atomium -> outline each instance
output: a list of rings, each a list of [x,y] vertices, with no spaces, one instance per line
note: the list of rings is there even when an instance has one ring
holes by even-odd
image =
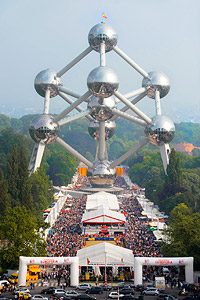
[[[116,103],[114,97],[102,98],[101,98],[93,96],[89,98],[88,103],[88,109],[90,109],[90,114],[95,120],[100,121],[104,121],[108,120],[112,118],[114,114],[112,113],[112,109],[115,108],[116,108]]]
[[[37,76],[36,76],[34,84],[35,89],[40,96],[45,97],[45,93],[48,87],[50,90],[50,96],[51,98],[57,96],[58,92],[58,87],[62,85],[59,77],[57,77],[57,73],[53,70],[49,69],[41,71]]]
[[[175,128],[174,124],[172,120],[165,116],[156,116],[152,118],[152,120],[154,123],[154,125],[153,126],[149,125],[145,128],[145,133],[150,142],[155,145],[159,145],[162,143],[169,143],[173,140],[175,133]]]
[[[29,170],[30,174],[36,171],[40,165],[45,145],[56,142],[86,165],[92,173],[91,184],[99,186],[107,186],[112,184],[114,180],[115,168],[144,146],[149,142],[159,147],[165,172],[166,173],[170,150],[168,143],[172,141],[175,133],[174,123],[168,117],[162,116],[160,100],[167,95],[170,89],[170,83],[168,77],[162,72],[154,71],[149,73],[144,70],[129,57],[117,46],[118,38],[116,31],[109,25],[104,23],[96,24],[89,32],[88,37],[89,46],[81,53],[59,71],[57,72],[51,69],[43,70],[36,76],[34,85],[37,93],[44,98],[44,109],[42,114],[33,119],[29,131],[31,136],[36,143],[33,152],[29,165]],[[79,153],[59,137],[59,131],[62,126],[85,116],[89,121],[88,130],[91,137],[97,141],[95,161],[91,162]],[[112,161],[112,157],[108,158],[109,154],[106,146],[107,140],[111,138],[115,132],[115,119],[122,118],[130,122],[130,127],[133,123],[143,126],[146,137],[136,145],[118,158]],[[86,78],[87,84],[87,90],[82,95],[63,86],[60,78],[80,61],[88,55],[92,51],[96,51],[99,57],[100,64],[90,72]],[[132,91],[128,91],[123,95],[119,90],[119,82],[118,77],[112,69],[106,65],[106,52],[112,51],[118,55],[136,71],[143,77],[141,87]],[[151,119],[136,106],[137,103],[146,97],[155,99],[155,112],[156,116]],[[67,106],[61,113],[54,117],[49,114],[50,102],[50,98],[59,96],[66,101]],[[82,103],[87,103],[87,109],[83,109]],[[76,109],[78,113],[70,113]]]
[[[157,89],[160,93],[160,98],[161,98],[165,97],[168,93],[170,89],[170,83],[168,78],[164,73],[156,71],[153,71],[148,73],[150,78],[144,78],[142,82],[142,86],[144,87],[148,87],[149,88],[147,94],[148,97],[151,98],[155,99],[155,92]]]
[[[29,130],[30,135],[35,142],[38,143],[46,144],[50,144],[54,142],[58,136],[60,131],[59,125],[56,123],[55,122],[53,116],[46,114],[42,114],[37,116],[32,120]]]
[[[117,76],[111,68],[104,66],[100,66],[91,71],[89,75],[88,74],[87,84],[90,91],[92,92],[94,96],[98,97],[102,97],[106,98],[112,96],[114,93],[118,88],[119,84]]]
[[[90,121],[88,127],[89,135],[90,133],[91,137],[95,139],[95,140],[99,140],[99,122],[97,121]],[[116,126],[114,121],[106,121],[105,124],[105,139],[106,141],[111,138],[114,134],[115,132]]]
[[[113,46],[116,46],[117,42],[117,35],[114,29],[109,25],[104,23],[100,23],[100,24],[95,25],[90,31],[88,35],[88,40],[90,45],[95,51],[99,52],[100,50],[100,46],[102,42],[105,43],[105,51],[108,52],[112,50]]]

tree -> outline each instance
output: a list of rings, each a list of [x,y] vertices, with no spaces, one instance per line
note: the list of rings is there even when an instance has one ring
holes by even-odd
[[[44,230],[47,225],[45,223],[43,228],[39,228],[37,223],[35,222],[34,217],[29,213],[25,207],[14,207],[13,209],[9,208],[7,213],[5,217],[0,219],[0,238],[4,243],[0,250],[0,256],[1,266],[4,268],[18,268],[19,260],[19,256],[46,256],[46,241],[43,239],[44,235]]]
[[[27,209],[28,210],[33,211],[33,201],[31,193],[31,186],[28,169],[28,164],[26,156],[24,151],[24,147],[21,147],[19,155],[19,166],[18,170],[19,178],[18,186],[19,192],[19,198],[20,204],[21,206],[25,206]]]
[[[19,172],[18,174],[19,166],[19,160],[18,149],[17,145],[14,145],[12,153],[8,155],[7,172],[8,190],[8,191],[11,196],[11,203],[12,207],[21,205],[20,204],[19,199],[19,191],[18,187],[19,179]]]
[[[181,203],[173,209],[170,215],[170,225],[165,232],[168,237],[168,241],[162,245],[162,253],[166,256],[190,256],[194,257],[194,265],[196,270],[199,270],[200,266],[200,213],[192,213],[192,210],[183,203]]]
[[[10,197],[8,193],[8,182],[4,179],[4,175],[2,170],[0,168],[0,213],[1,217],[4,217],[6,214],[11,204],[10,201]]]
[[[39,167],[36,172],[32,174],[30,178],[31,182],[31,195],[32,193],[34,207],[35,213],[38,219],[41,219],[43,211],[47,208],[50,203],[53,203],[54,199],[54,196],[53,187],[49,179],[49,176],[47,176],[45,171],[43,167]]]
[[[167,167],[167,170],[166,183],[170,184],[173,186],[181,186],[182,182],[182,173],[180,164],[180,160],[177,156],[176,152],[173,147],[172,149],[169,158],[169,163]]]

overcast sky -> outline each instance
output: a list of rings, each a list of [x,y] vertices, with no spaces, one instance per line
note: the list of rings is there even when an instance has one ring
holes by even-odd
[[[0,113],[11,112],[14,116],[17,110],[27,108],[27,113],[33,112],[42,113],[43,109],[43,98],[37,94],[34,88],[34,80],[37,74],[42,70],[49,68],[59,71],[75,57],[88,47],[88,33],[93,26],[102,21],[102,12],[108,16],[106,22],[114,28],[118,35],[118,46],[147,72],[154,71],[162,71],[170,78],[171,88],[169,94],[161,100],[162,113],[172,117],[175,121],[185,118],[184,114],[196,116],[200,115],[200,98],[199,93],[200,71],[200,0],[83,0],[0,0],[0,81],[1,85],[0,92]],[[99,65],[99,54],[93,51],[78,64],[62,77],[62,82],[64,86],[81,94],[87,91],[87,77],[91,70]],[[119,91],[123,94],[141,87],[142,77],[115,53],[110,51],[107,55],[107,63],[117,74],[120,82]],[[138,106],[151,117],[155,115],[154,100],[145,97]],[[64,109],[66,104],[61,98],[57,97],[50,100],[50,111],[58,113]]]

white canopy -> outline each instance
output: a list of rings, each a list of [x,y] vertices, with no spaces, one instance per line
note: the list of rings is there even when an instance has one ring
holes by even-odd
[[[93,195],[88,195],[86,205],[86,211],[90,210],[94,210],[98,208],[96,207],[102,206],[102,205],[107,207],[112,210],[118,211],[119,210],[119,206],[117,198],[117,196],[113,194],[109,193],[102,191],[104,192],[100,192],[92,194]]]
[[[118,223],[116,224],[122,223],[126,223],[126,219],[124,215],[124,214],[114,211],[111,210],[107,207],[103,206],[99,206],[98,209],[85,212],[82,217],[82,223],[101,223],[99,224],[108,223]]]
[[[132,252],[132,250],[128,249],[108,243],[104,242],[102,242],[102,243],[81,249],[77,251],[77,255],[79,258],[79,265],[82,266],[87,266],[91,265],[96,266],[104,266],[105,264],[105,259],[106,261],[106,265],[109,266],[113,265],[114,266],[129,266],[133,267],[134,265],[134,256]]]

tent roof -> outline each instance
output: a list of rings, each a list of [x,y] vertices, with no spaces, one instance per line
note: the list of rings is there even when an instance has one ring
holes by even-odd
[[[119,266],[134,266],[134,256],[131,250],[105,242],[102,242],[102,243],[88,247],[81,249],[77,251],[77,255],[79,258],[79,265],[81,266],[96,265],[98,266],[105,265],[105,257],[106,259],[106,265],[111,265],[111,264]],[[88,261],[89,259],[89,263],[88,265]]]
[[[126,221],[124,214],[114,211],[111,210],[107,207],[103,206],[99,206],[98,209],[89,211],[83,214],[82,221],[82,223],[102,223],[100,224],[107,223],[125,223]]]
[[[104,192],[100,192],[90,195],[88,195],[86,205],[86,211],[89,210],[93,210],[97,208],[102,205],[108,207],[109,207],[109,209],[118,211],[119,210],[119,206],[117,198],[117,196],[110,193]]]

